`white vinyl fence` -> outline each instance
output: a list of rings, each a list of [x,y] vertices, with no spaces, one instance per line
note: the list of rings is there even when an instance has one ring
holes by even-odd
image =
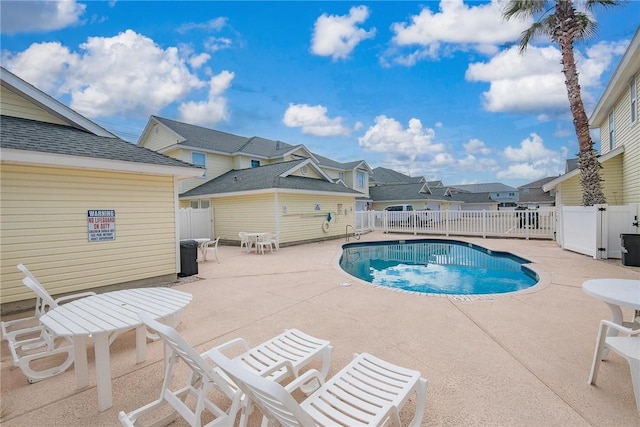
[[[212,219],[212,214],[210,209],[181,208],[179,211],[179,221],[178,225],[179,231],[179,240],[199,238],[213,238]]]
[[[465,235],[487,237],[501,237],[555,239],[556,226],[556,209],[492,211],[487,210],[479,211],[423,211],[401,212],[375,211],[362,211],[356,212],[356,228],[361,232],[369,230],[379,230],[387,232],[407,232],[416,234]]]
[[[622,255],[622,248],[620,234],[635,234],[639,233],[638,216],[640,209],[640,204],[633,204],[621,206],[610,206],[606,204],[586,207],[578,206],[563,206],[560,211],[558,243],[565,249],[591,256],[596,259],[616,258],[620,259]]]

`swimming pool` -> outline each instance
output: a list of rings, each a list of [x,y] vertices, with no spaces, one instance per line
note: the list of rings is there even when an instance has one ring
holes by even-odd
[[[360,279],[376,285],[421,293],[459,295],[498,294],[519,291],[535,285],[539,279],[536,273],[524,265],[531,262],[508,252],[495,252],[467,242],[437,239],[422,239],[418,240],[343,244],[343,251],[340,261],[341,268],[347,273]]]

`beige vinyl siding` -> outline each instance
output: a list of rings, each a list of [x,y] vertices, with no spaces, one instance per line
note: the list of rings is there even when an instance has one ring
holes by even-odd
[[[166,148],[182,141],[182,138],[165,127],[165,126],[154,121],[149,130],[147,139],[144,142],[143,146],[148,149],[155,151],[161,151]]]
[[[633,128],[634,136],[625,145],[625,150],[623,156],[622,178],[624,183],[623,196],[623,204],[640,203],[640,118]]]
[[[46,122],[51,123],[69,125],[65,121],[51,114],[4,87],[0,87],[0,111],[2,115]]]
[[[205,183],[227,172],[232,169],[233,159],[227,156],[200,151],[206,155],[206,166],[207,170],[204,176],[185,179],[180,181],[180,194]],[[191,163],[193,150],[177,149],[163,153],[166,155],[186,162]]]
[[[324,178],[313,168],[309,166],[305,166],[306,168],[306,173],[303,173],[302,168],[297,169],[297,170],[290,174],[292,176],[296,176],[309,178],[316,179],[320,179],[324,180]]]
[[[623,178],[621,172],[622,168],[623,156],[619,155],[608,160],[602,164],[603,168],[600,171],[601,178],[603,179],[602,186],[608,204],[613,205],[621,205],[624,203],[623,198]],[[559,189],[561,193],[561,201],[563,205],[574,206],[582,206],[582,189],[580,183],[580,174],[579,174],[568,179],[560,184]]]
[[[273,232],[280,231],[279,239],[282,244],[324,239],[328,237],[344,236],[346,224],[354,225],[355,217],[355,200],[353,196],[312,195],[285,193],[270,193],[266,194],[225,197],[218,197],[211,200],[214,212],[214,227],[217,236],[224,240],[239,241],[238,233],[242,231],[247,232]],[[332,218],[327,234],[322,229],[322,225],[330,211]],[[340,215],[337,214],[338,204],[342,204],[342,211]],[[276,214],[275,206],[276,198],[278,202],[278,209]],[[320,206],[320,211],[315,210],[316,203]]]
[[[275,232],[276,228],[274,210],[274,193],[268,193],[266,194],[241,196],[219,197],[212,199],[212,203],[214,222],[214,229],[216,233],[216,237],[220,236],[222,240],[235,240],[239,241],[238,233],[242,231],[247,232]]]
[[[285,193],[278,194],[280,230],[280,242],[297,242],[345,235],[346,225],[355,225],[355,196],[309,195]],[[329,231],[325,233],[322,229],[322,224],[326,221],[327,213],[331,213],[332,219],[329,226]],[[338,215],[338,204],[342,204],[342,213]],[[320,210],[315,210],[316,205],[319,205]]]
[[[2,283],[1,303],[30,299],[34,297],[21,283],[21,275],[14,266],[21,262],[31,269],[52,295],[176,274],[175,210],[174,205],[173,177],[110,172],[1,164],[2,205],[0,230],[2,237],[0,244]],[[87,211],[93,209],[114,209],[116,214],[116,241],[88,242]]]

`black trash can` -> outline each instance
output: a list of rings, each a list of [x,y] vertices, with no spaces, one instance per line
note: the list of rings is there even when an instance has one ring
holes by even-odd
[[[198,244],[195,240],[184,240],[180,242],[180,272],[178,275],[182,277],[190,276],[198,274],[197,256]]]
[[[621,234],[622,258],[622,265],[629,266],[640,267],[640,234]]]

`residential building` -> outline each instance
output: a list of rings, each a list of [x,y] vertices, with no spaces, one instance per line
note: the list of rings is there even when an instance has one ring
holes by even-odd
[[[177,235],[177,192],[180,179],[202,175],[202,169],[124,141],[3,68],[0,68],[0,167],[1,208],[0,215],[0,301],[3,313],[28,307],[35,296],[21,283],[22,275],[16,268],[17,263],[24,263],[53,295],[110,287],[147,285],[175,280],[179,267],[179,245]]]
[[[555,200],[555,191],[551,189],[548,193],[543,190],[543,185],[557,178],[555,177],[547,177],[523,185],[518,187],[519,195],[519,199],[518,206],[522,206],[530,208],[549,207],[554,206]]]
[[[589,119],[590,127],[600,133],[600,155],[598,159],[602,167],[600,172],[604,194],[609,205],[624,205],[640,203],[640,132],[638,95],[640,91],[640,28],[639,28],[618,65]],[[582,189],[580,183],[580,170],[576,167],[542,186],[544,191],[556,190],[556,205],[570,205],[577,206],[582,204]]]
[[[152,115],[137,145],[204,167],[205,172],[200,176],[183,182],[180,197],[181,207],[211,208],[213,215],[213,234],[228,242],[239,241],[238,232],[243,231],[270,231],[279,234],[280,243],[284,245],[344,236],[346,225],[354,225],[356,204],[365,206],[369,198],[369,177],[371,170],[365,161],[340,163],[311,152],[303,145],[295,145],[259,137],[244,137],[159,117]]]
[[[453,191],[472,193],[488,193],[489,199],[498,203],[498,207],[515,207],[519,199],[519,193],[517,189],[501,183],[497,183],[481,183],[475,184],[453,185],[451,186]]]

